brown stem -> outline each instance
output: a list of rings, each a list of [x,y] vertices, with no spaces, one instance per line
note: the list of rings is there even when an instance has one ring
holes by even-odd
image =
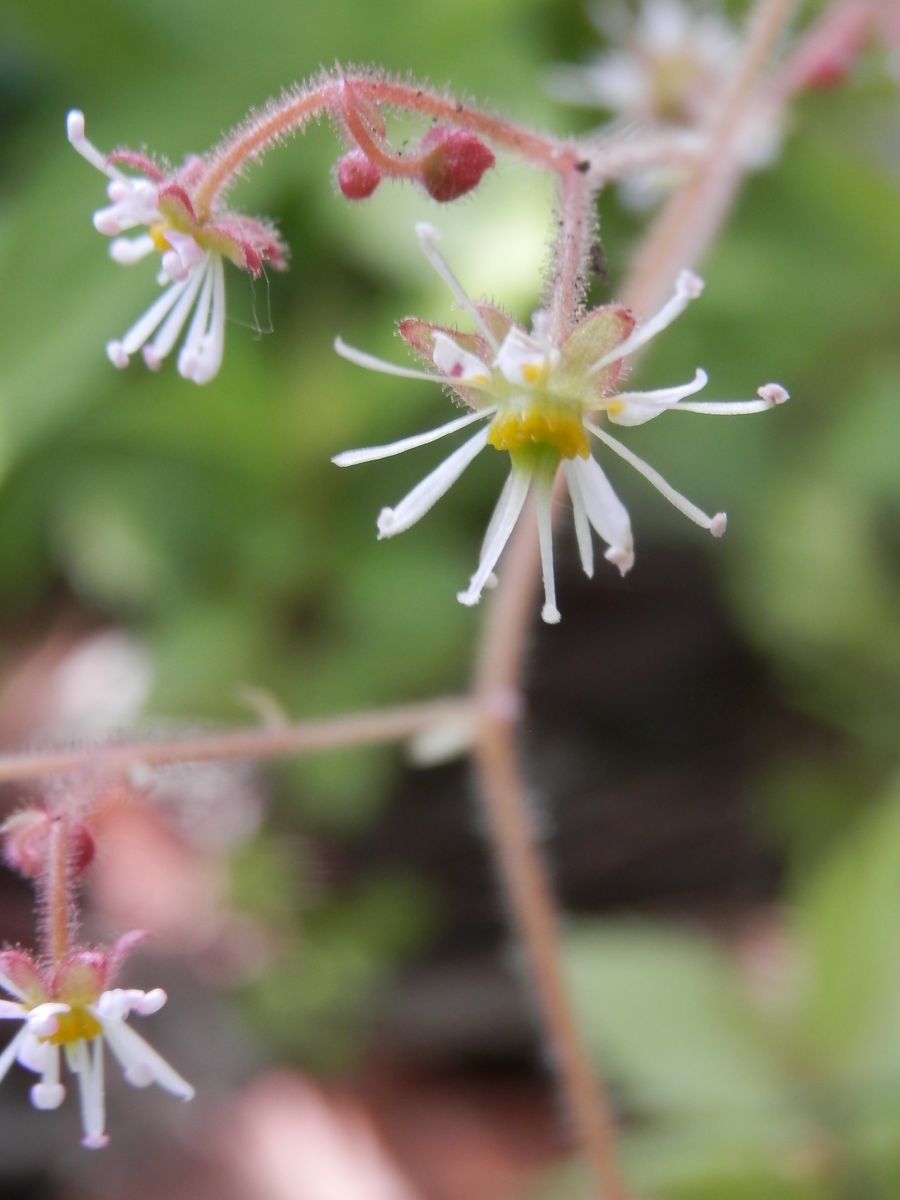
[[[268,728],[243,729],[162,741],[138,741],[82,748],[0,756],[0,783],[65,774],[89,768],[92,772],[124,770],[133,765],[160,765],[181,762],[276,759],[342,747],[384,743],[406,739],[444,722],[474,716],[474,704],[466,698],[450,697],[418,704]]]
[[[709,132],[707,149],[698,162],[686,184],[675,193],[653,225],[636,256],[623,293],[623,301],[640,312],[651,312],[664,298],[681,268],[695,266],[708,246],[714,241],[729,211],[747,170],[741,159],[739,143],[740,122],[775,45],[788,20],[795,0],[761,0],[750,19],[745,49],[734,80],[724,94]]]

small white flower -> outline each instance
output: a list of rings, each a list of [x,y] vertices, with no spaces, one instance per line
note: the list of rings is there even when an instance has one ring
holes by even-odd
[[[118,264],[133,265],[157,251],[160,255],[159,285],[166,289],[122,336],[107,343],[107,355],[118,369],[128,366],[132,356],[140,350],[147,366],[157,371],[188,327],[178,358],[178,373],[197,384],[205,384],[216,376],[223,360],[226,311],[225,304],[224,258],[257,278],[267,263],[281,270],[285,264],[285,250],[276,232],[265,222],[230,212],[201,215],[193,200],[206,166],[201,158],[191,157],[177,172],[169,173],[144,154],[124,150],[105,157],[86,137],[84,115],[75,109],[67,117],[68,140],[82,157],[107,177],[109,204],[93,214],[96,230],[111,239],[110,255]],[[137,175],[124,175],[119,165],[135,170]]]
[[[166,1001],[166,993],[159,988],[148,991],[113,988],[97,992],[98,982],[109,975],[121,950],[114,949],[110,956],[97,951],[77,953],[52,974],[52,980],[28,955],[16,950],[2,954],[4,970],[0,970],[0,985],[16,1000],[0,1000],[0,1020],[19,1020],[22,1026],[0,1054],[0,1082],[16,1062],[41,1078],[31,1089],[31,1103],[40,1110],[58,1109],[65,1097],[65,1087],[61,1081],[61,1060],[77,1079],[81,1106],[84,1147],[100,1148],[107,1144],[104,1073],[104,1042],[119,1063],[128,1082],[139,1088],[154,1083],[182,1100],[192,1099],[195,1090],[126,1022],[131,1015],[147,1016],[158,1011]],[[52,992],[70,999],[44,999]]]
[[[390,537],[411,527],[439,500],[486,445],[510,454],[511,470],[490,520],[476,571],[458,599],[467,606],[478,603],[533,487],[535,496],[545,595],[542,617],[548,624],[559,621],[553,564],[551,498],[557,471],[562,464],[572,503],[578,549],[585,574],[593,575],[592,528],[608,546],[604,556],[626,574],[633,562],[633,541],[628,514],[590,450],[589,434],[631,465],[683,514],[717,538],[726,531],[725,513],[707,514],[669,485],[661,475],[598,424],[603,418],[620,426],[639,425],[668,411],[734,415],[762,412],[786,401],[788,393],[778,384],[763,385],[756,400],[732,402],[683,402],[705,386],[708,376],[699,368],[691,381],[675,387],[642,392],[617,390],[625,359],[674,321],[703,289],[702,281],[688,270],[680,274],[673,297],[641,325],[621,306],[609,305],[589,312],[557,346],[550,337],[546,314],[537,312],[530,334],[493,306],[472,302],[437,249],[438,234],[429,225],[416,226],[424,253],[471,317],[478,332],[468,334],[411,319],[400,322],[399,333],[435,370],[421,371],[393,366],[336,340],[337,352],[361,366],[406,378],[423,379],[449,386],[471,411],[436,429],[388,445],[347,451],[332,460],[343,467],[392,456],[432,442],[478,422],[486,423],[394,507],[382,509],[377,522],[379,537]]]

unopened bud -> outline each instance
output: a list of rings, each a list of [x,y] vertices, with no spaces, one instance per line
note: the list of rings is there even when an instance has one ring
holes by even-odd
[[[495,157],[489,148],[476,136],[470,132],[436,127],[429,132],[422,141],[421,182],[431,197],[440,202],[452,201],[466,194],[477,186],[486,170],[494,165]]]
[[[3,840],[3,856],[8,866],[28,878],[36,878],[46,868],[49,836],[55,818],[44,809],[35,808],[21,810],[8,818],[0,828]],[[93,859],[95,850],[94,839],[85,825],[81,823],[73,823],[69,831],[69,850],[71,871],[77,877],[85,871]]]
[[[337,168],[337,181],[341,191],[348,200],[361,200],[370,197],[374,192],[382,178],[381,171],[361,150],[356,149],[348,152],[340,161]]]

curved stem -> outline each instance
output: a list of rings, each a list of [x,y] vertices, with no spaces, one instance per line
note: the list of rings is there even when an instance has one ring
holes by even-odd
[[[208,218],[215,205],[250,161],[257,160],[271,148],[324,112],[331,112],[346,119],[341,102],[346,85],[363,101],[376,106],[382,105],[442,121],[454,127],[473,131],[532,165],[557,172],[565,170],[580,157],[574,146],[524,130],[512,123],[479,111],[449,97],[423,87],[347,72],[334,75],[324,74],[317,83],[294,91],[278,101],[274,101],[237,127],[209,154],[207,170],[194,193],[195,206],[201,218]]]
[[[513,918],[529,959],[542,1022],[580,1145],[590,1165],[598,1195],[606,1200],[623,1200],[627,1193],[619,1171],[611,1106],[596,1075],[592,1075],[563,975],[556,909],[546,869],[534,836],[517,744],[517,716],[524,672],[524,658],[539,573],[538,540],[531,520],[520,520],[505,555],[501,578],[485,622],[474,683],[483,716],[474,754],[499,870],[509,897]],[[735,146],[745,105],[787,19],[793,0],[761,0],[753,16],[740,70],[724,98],[708,147],[688,184],[672,199],[639,254],[624,289],[628,302],[642,311],[649,311],[669,288],[678,267],[692,263],[716,236],[744,173]],[[574,317],[581,299],[577,281],[583,262],[570,248],[585,245],[585,193],[576,187],[573,173],[562,178],[560,257],[552,282],[550,309],[554,338],[563,337]]]

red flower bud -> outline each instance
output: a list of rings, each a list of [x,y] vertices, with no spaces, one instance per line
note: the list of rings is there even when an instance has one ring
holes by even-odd
[[[356,149],[348,152],[340,161],[337,168],[337,180],[341,191],[348,200],[362,200],[372,195],[380,182],[382,177],[381,172],[377,166],[369,160],[361,150]]]
[[[27,878],[36,878],[46,867],[48,838],[54,818],[44,809],[25,809],[11,815],[0,828],[3,838],[3,857],[9,866]],[[95,847],[94,839],[85,825],[79,822],[70,825],[69,836],[70,869],[77,878],[87,869],[94,857]]]
[[[422,141],[422,151],[421,182],[431,197],[440,202],[452,201],[466,194],[477,186],[486,170],[494,165],[495,157],[489,148],[476,136],[470,132],[436,127],[429,132]]]

